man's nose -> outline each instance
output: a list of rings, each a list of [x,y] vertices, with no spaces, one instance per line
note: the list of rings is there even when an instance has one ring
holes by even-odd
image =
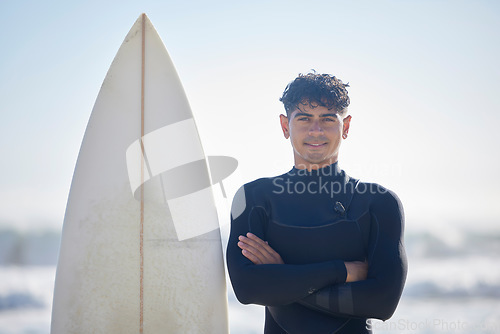
[[[313,121],[310,127],[309,131],[309,135],[316,135],[323,134],[323,130],[319,121],[320,120],[317,120]]]

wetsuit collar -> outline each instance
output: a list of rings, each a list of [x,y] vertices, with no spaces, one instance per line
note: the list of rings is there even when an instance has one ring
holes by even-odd
[[[333,188],[330,188],[333,208],[340,218],[346,218],[350,204],[359,180],[351,178],[343,171],[340,168],[337,162],[327,166],[326,166],[317,170],[298,169],[294,167],[288,172],[290,179],[298,177],[299,182],[321,182],[317,179],[323,179],[323,185],[326,180],[336,183]],[[335,189],[335,193],[333,193],[333,189]]]
[[[288,173],[291,176],[330,176],[328,177],[335,176],[340,176],[342,175],[342,171],[339,166],[337,161],[336,162],[332,164],[318,169],[309,171],[306,169],[299,169],[294,166]]]

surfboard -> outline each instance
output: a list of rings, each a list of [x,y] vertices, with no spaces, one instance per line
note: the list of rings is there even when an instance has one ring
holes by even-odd
[[[161,39],[146,15],[142,14],[131,28],[112,63],[100,90],[87,126],[76,164],[65,214],[54,292],[51,327],[51,334],[86,333],[228,333],[227,295],[220,233],[211,184],[219,182],[235,168],[235,160],[228,157],[205,157],[191,109],[171,59]],[[209,170],[209,163],[216,167]]]

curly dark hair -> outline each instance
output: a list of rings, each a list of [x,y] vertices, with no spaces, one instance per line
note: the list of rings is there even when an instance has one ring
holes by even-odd
[[[345,84],[334,76],[327,74],[318,74],[314,71],[306,74],[299,74],[297,78],[288,84],[280,100],[284,105],[288,117],[291,112],[299,107],[299,104],[309,104],[310,107],[321,106],[328,108],[329,110],[334,109],[340,114],[345,113],[350,102],[346,88],[349,84]]]

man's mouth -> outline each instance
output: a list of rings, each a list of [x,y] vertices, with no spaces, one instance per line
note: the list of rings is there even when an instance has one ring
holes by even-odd
[[[315,148],[321,147],[327,144],[325,143],[305,143],[305,145]]]

